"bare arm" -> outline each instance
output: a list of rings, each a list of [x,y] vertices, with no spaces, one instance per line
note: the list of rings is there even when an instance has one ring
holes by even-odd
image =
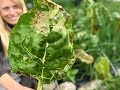
[[[34,90],[29,88],[28,88],[21,85],[9,76],[9,74],[3,74],[0,78],[0,85],[4,87],[8,90]]]

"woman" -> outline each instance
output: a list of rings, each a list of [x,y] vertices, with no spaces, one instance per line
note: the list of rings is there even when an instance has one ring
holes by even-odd
[[[9,45],[9,35],[10,35],[10,31],[11,31],[11,29],[17,24],[19,18],[20,18],[20,15],[22,15],[23,13],[26,13],[27,11],[25,4],[23,0],[0,0],[0,90],[6,90],[7,89],[7,90],[33,90],[34,89],[28,88],[28,87],[32,87],[29,84],[28,87],[24,87],[28,85],[26,83],[29,83],[30,84],[30,82],[32,82],[32,79],[29,78],[22,77],[22,75],[18,75],[18,74],[12,74],[12,73],[10,73],[10,67],[8,63],[8,60],[7,61],[8,53],[7,52],[8,52],[8,45]],[[25,81],[28,81],[28,82]],[[19,84],[19,83],[21,83]],[[22,78],[21,77],[22,77]],[[23,79],[24,79],[24,80]],[[25,83],[26,82],[26,83]],[[21,85],[22,84],[22,85]],[[24,85],[24,86],[23,86]]]

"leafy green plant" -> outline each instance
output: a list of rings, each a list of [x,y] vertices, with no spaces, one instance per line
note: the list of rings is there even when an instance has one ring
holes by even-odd
[[[26,75],[37,79],[38,81],[38,86],[37,90],[42,90],[42,85],[45,83],[49,83],[54,80],[58,80],[62,78],[65,74],[71,67],[75,61],[74,57],[74,53],[72,39],[72,27],[71,16],[60,6],[49,0],[34,0],[34,8],[27,13],[21,16],[21,17],[18,22],[18,23],[13,29],[10,36],[9,55],[9,61],[13,72],[18,72],[24,75]]]
[[[84,49],[87,53],[91,54],[94,58],[95,59],[100,56],[103,56],[103,54],[107,57],[109,58],[110,63],[114,63],[118,62],[119,60],[119,56],[120,46],[118,45],[120,41],[119,31],[120,25],[120,23],[119,12],[114,12],[108,9],[108,7],[106,7],[103,1],[99,2],[99,1],[94,2],[94,0],[84,0],[80,5],[72,10],[71,13],[75,19],[73,21],[73,28],[75,37],[74,38],[74,45],[75,49]],[[113,64],[109,64],[111,65]],[[75,14],[76,13],[78,14]]]
[[[76,83],[75,77],[78,71],[77,69],[72,69],[67,72],[67,76],[62,80],[66,81],[70,81],[74,83]]]
[[[112,77],[112,75],[110,73],[110,65],[107,59],[106,58],[101,56],[102,57],[98,57],[94,64],[94,67],[98,74],[98,78],[103,79],[108,79]]]
[[[79,5],[75,6],[67,3],[67,1],[64,3],[64,0],[62,2],[64,7],[67,11],[68,9],[73,18],[73,23],[74,41],[74,45],[75,51],[77,51],[83,50],[87,53],[93,56],[94,60],[93,62],[96,62],[97,58],[103,56],[109,60],[110,67],[110,71],[112,68],[112,75],[114,72],[115,76],[116,70],[115,66],[119,65],[120,57],[119,52],[120,54],[120,44],[119,46],[120,40],[120,21],[119,2],[116,3],[112,1],[98,0],[82,0],[82,1]],[[82,76],[87,77],[85,76],[90,76],[90,78],[94,79],[96,78],[96,74],[94,69],[93,64],[87,65],[85,63],[83,64],[80,58],[77,58],[76,63],[73,68],[77,69],[79,70],[78,74],[79,74],[77,79],[80,79]],[[78,52],[74,54],[76,55],[79,56]],[[103,64],[107,64],[105,61]],[[68,2],[71,3],[71,2],[72,1]],[[59,0],[58,2],[60,2]],[[78,61],[79,59],[79,63]]]
[[[104,90],[119,90],[120,88],[120,84],[119,80],[120,82],[120,77],[118,76],[116,76],[110,79],[105,80],[103,83],[105,85],[106,89]]]

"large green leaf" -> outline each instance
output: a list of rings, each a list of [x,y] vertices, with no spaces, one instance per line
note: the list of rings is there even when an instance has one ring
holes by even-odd
[[[40,80],[41,83],[48,83],[53,80],[57,79],[61,79],[65,72],[70,68],[72,63],[70,62],[74,61],[73,57],[74,50],[73,52],[72,37],[72,33],[71,16],[60,6],[49,0],[43,0],[38,2],[38,0],[34,0],[35,7],[27,13],[21,16],[18,22],[18,23],[13,29],[10,36],[9,55],[9,61],[13,72],[19,72],[22,74],[30,76]]]

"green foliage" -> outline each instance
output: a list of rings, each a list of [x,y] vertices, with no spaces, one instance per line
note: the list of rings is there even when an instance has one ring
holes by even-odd
[[[116,71],[116,70],[115,66],[119,65],[120,57],[120,44],[119,46],[120,40],[120,10],[119,8],[120,2],[114,2],[111,0],[107,1],[109,0],[82,0],[82,2],[78,5],[74,6],[74,5],[71,0],[70,1],[70,2],[65,4],[65,6],[63,3],[64,8],[72,15],[73,19],[73,23],[74,39],[74,44],[75,52],[77,49],[77,51],[82,49],[86,52],[93,56],[93,58],[96,60],[93,62],[96,62],[97,58],[103,56],[109,61],[109,66],[107,62],[103,62],[103,65],[106,66],[106,65],[111,68],[109,69],[114,71],[111,73],[115,73]],[[90,67],[84,63],[84,64],[77,59],[77,61],[73,68],[77,69],[79,70],[78,74],[79,74],[77,79],[80,79],[83,75],[85,76],[83,77],[90,76],[90,79],[95,79],[98,74],[99,73],[95,73],[93,65],[91,63]],[[64,0],[60,1],[64,3]],[[79,53],[74,53],[77,54]]]
[[[104,85],[106,86],[106,90],[119,90],[120,88],[120,77],[118,76],[116,76],[110,79],[108,79],[104,81]]]
[[[66,80],[63,81],[73,81],[71,82],[76,83],[75,78],[75,77],[78,72],[78,70],[76,69],[72,69],[67,72],[67,77],[63,78]]]
[[[27,3],[33,3],[33,0],[24,0],[26,4]]]
[[[102,1],[101,2],[97,1],[95,2],[92,0],[84,0],[80,5],[76,7],[72,10],[71,9],[71,14],[74,18],[73,22],[74,38],[74,45],[75,49],[83,49],[88,53],[92,55],[95,59],[100,56],[104,56],[104,55],[108,58],[109,58],[111,64],[109,65],[112,65],[112,63],[118,62],[120,59],[119,55],[120,51],[120,45],[119,47],[120,39],[120,35],[119,37],[120,30],[119,32],[120,25],[120,21],[119,12],[114,12],[108,9]],[[86,71],[88,71],[87,69]]]
[[[105,57],[98,57],[94,64],[94,67],[97,72],[100,79],[104,79],[111,78],[110,69],[110,65],[108,61]]]
[[[58,80],[62,78],[72,65],[74,63],[74,59],[72,59],[74,54],[72,40],[72,33],[71,16],[60,6],[51,1],[48,0],[40,1],[42,3],[38,3],[37,0],[34,0],[35,7],[30,11],[26,14],[22,15],[18,22],[18,23],[13,29],[10,36],[9,55],[9,60],[11,67],[12,71],[16,73],[18,72],[24,75],[25,75],[38,79],[38,90],[42,90],[42,84],[47,83],[49,83],[54,80]]]

